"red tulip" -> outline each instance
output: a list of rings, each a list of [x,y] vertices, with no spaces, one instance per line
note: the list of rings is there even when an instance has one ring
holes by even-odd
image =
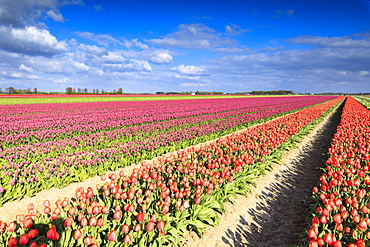
[[[323,241],[329,245],[332,245],[333,241],[333,235],[329,234],[331,233],[326,233],[324,236],[323,240],[325,240]]]
[[[96,226],[97,224],[97,220],[95,216],[92,216],[89,220],[89,224],[88,222],[89,226]]]
[[[32,218],[28,217],[23,221],[23,226],[24,228],[28,228],[32,227],[33,222]]]
[[[19,240],[19,244],[21,245],[25,245],[28,244],[29,240],[29,235],[27,234],[25,234],[21,236]]]
[[[153,221],[149,221],[147,225],[146,226],[146,230],[150,232],[154,230],[155,224]]]
[[[102,227],[104,224],[104,219],[103,218],[99,218],[97,221],[96,225],[100,227]]]
[[[9,225],[8,230],[10,232],[14,232],[17,228],[17,224],[15,222],[11,222]]]
[[[124,238],[124,243],[127,244],[131,243],[132,239],[131,241],[131,238],[129,234],[126,234]]]
[[[77,212],[77,208],[75,207],[70,207],[68,210],[68,214],[72,216],[76,214]]]
[[[64,222],[64,226],[67,227],[71,227],[74,222],[73,217],[69,216],[71,217],[67,217]]]
[[[32,242],[29,246],[30,247],[38,247],[37,243],[36,242]]]
[[[73,234],[73,238],[76,240],[80,239],[82,236],[82,231],[79,229],[75,229],[77,230],[74,230]]]
[[[317,238],[317,236],[314,230],[313,229],[309,229],[308,232],[308,238],[312,240],[316,240]]]
[[[12,237],[8,240],[8,247],[13,247],[17,245],[17,241],[16,238]]]
[[[84,227],[88,225],[88,219],[87,221],[86,217],[83,217],[80,222],[80,226]]]
[[[162,207],[162,214],[164,215],[168,213],[169,211],[169,205],[166,203],[164,203]]]
[[[129,225],[125,224],[122,226],[122,231],[123,233],[127,233],[131,230],[130,229]]]
[[[88,236],[84,238],[84,244],[86,245],[90,245],[94,243],[92,242],[94,242],[92,237]]]
[[[136,219],[140,222],[141,222],[146,220],[146,214],[144,213],[138,213],[136,217]]]
[[[36,229],[31,229],[28,234],[31,239],[36,238],[38,234],[38,230]]]
[[[60,237],[57,231],[56,230],[55,226],[54,226],[48,230],[46,234],[46,236],[47,238],[55,241],[59,240],[59,236]]]
[[[108,240],[112,242],[115,241],[116,241],[117,235],[116,234],[116,230],[112,230],[109,234],[108,236]]]
[[[141,229],[141,227],[139,223],[137,223],[134,227],[134,231],[137,232],[139,232]]]
[[[44,210],[44,214],[50,214],[51,210],[51,208],[49,207],[45,207]]]
[[[120,220],[122,218],[122,214],[123,215],[121,210],[116,210],[113,216],[114,219],[116,220]]]
[[[157,224],[157,227],[159,230],[163,230],[165,226],[166,222],[165,224],[164,220],[160,220]]]

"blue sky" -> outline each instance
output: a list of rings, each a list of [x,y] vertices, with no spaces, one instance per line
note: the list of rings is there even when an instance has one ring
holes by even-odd
[[[65,91],[66,87],[94,89],[109,91],[120,88],[129,93],[154,93],[158,91],[203,91],[246,92],[254,90],[291,90],[295,92],[370,92],[370,0],[327,1],[236,1],[232,0],[222,1],[113,0],[98,1],[94,0],[0,0],[0,87],[4,90],[11,86],[17,89],[36,88],[40,91]]]

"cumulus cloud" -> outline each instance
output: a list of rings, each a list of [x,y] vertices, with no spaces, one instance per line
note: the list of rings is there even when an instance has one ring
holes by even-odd
[[[70,0],[72,1],[65,0],[61,1],[55,0],[16,0],[18,1],[10,0],[2,0],[0,10],[0,25],[10,25],[16,27],[24,27],[30,25],[38,25],[38,20],[42,17],[47,17],[51,18],[56,21],[62,22],[64,19],[59,10],[61,6],[68,5],[77,5],[75,4],[83,5],[83,2],[79,0]]]
[[[138,47],[142,49],[149,49],[149,46],[138,41],[138,39],[133,39],[131,40],[124,40],[122,43],[122,44],[127,47],[126,48],[130,49],[134,47]]]
[[[240,87],[240,90],[248,90],[248,88],[258,89],[262,90],[270,86],[277,88],[289,88],[295,91],[308,92],[322,92],[323,88],[329,92],[338,90],[339,87],[341,91],[353,92],[354,84],[358,88],[364,89],[368,83],[368,76],[370,69],[370,48],[366,42],[352,39],[345,36],[327,42],[326,37],[315,37],[314,42],[318,46],[308,49],[286,49],[272,50],[267,52],[262,49],[258,52],[251,54],[234,54],[226,55],[213,60],[208,60],[207,68],[214,77],[216,76],[222,81],[228,82],[234,87]],[[295,41],[299,39],[304,44],[300,36],[295,39]],[[309,44],[314,41],[306,39]]]
[[[109,51],[104,48],[82,44],[77,46],[78,50],[70,55],[74,60],[79,61],[88,65],[95,68],[100,69],[101,72],[107,72],[111,73],[115,72],[132,71],[151,71],[152,69],[147,60],[139,59],[133,59],[125,57],[120,50],[113,51]]]
[[[89,71],[89,66],[81,62],[75,61],[67,57],[54,57],[50,59],[48,58],[38,56],[36,57],[30,57],[27,62],[28,62],[27,66],[32,68],[38,71],[38,72],[52,74],[56,73],[61,74],[74,74],[83,73]]]
[[[36,71],[36,70],[30,67],[28,67],[23,64],[22,63],[19,67],[19,70],[23,70],[28,72],[31,73],[35,73]]]
[[[79,43],[78,48],[81,50],[86,52],[86,53],[98,55],[108,55],[108,50],[107,50],[104,48],[92,45],[80,44]]]
[[[53,10],[49,10],[48,12],[47,10],[47,16],[48,16],[54,20],[54,21],[59,22],[64,22],[64,17],[61,15],[63,14],[57,13]]]
[[[214,51],[226,53],[234,53],[245,54],[249,54],[257,52],[257,50],[251,48],[247,48],[231,47],[224,47],[220,48],[214,49]]]
[[[0,36],[2,37],[0,40],[0,49],[18,53],[33,55],[52,55],[65,52],[68,50],[68,46],[66,42],[62,41],[58,41],[49,31],[32,26],[28,26],[24,28],[15,28],[4,26],[0,26]]]
[[[209,75],[209,72],[205,69],[201,67],[197,66],[189,65],[190,66],[180,65],[176,67],[173,67],[172,70],[175,71],[182,73],[181,74],[192,76]]]
[[[152,52],[146,53],[148,54],[143,56],[145,57],[146,56],[150,62],[157,64],[168,64],[172,62],[173,58],[170,54],[171,53],[167,50],[166,50],[159,49]]]
[[[223,46],[227,46],[235,44],[236,42],[235,40],[228,38],[222,37],[222,35],[218,33],[214,30],[201,23],[196,24],[181,24],[178,28],[179,30],[173,33],[167,35],[161,39],[153,39],[147,40],[152,44],[161,46],[166,47],[170,47],[190,49],[196,50],[209,49]]]
[[[321,47],[347,47],[351,48],[356,47],[370,47],[370,40],[362,39],[354,39],[349,36],[335,37],[330,37],[332,38],[326,37],[307,35],[301,35],[297,37],[292,39],[288,39],[287,41],[293,44],[303,44]]]
[[[100,45],[102,45],[107,46],[111,44],[124,46],[128,49],[132,48],[137,47],[141,49],[149,49],[148,45],[145,44],[141,42],[136,39],[128,40],[124,38],[123,37],[123,41],[122,41],[111,36],[106,34],[99,34],[97,35],[93,33],[89,32],[76,32],[77,35],[86,39],[95,41],[96,42]]]
[[[238,25],[234,24],[230,23],[232,24],[226,26],[225,28],[226,32],[230,35],[239,35],[245,32],[250,32],[253,30],[249,29],[243,29]]]
[[[103,66],[103,68],[114,71],[151,71],[152,69],[148,62],[147,61],[130,59],[126,59],[124,62],[118,63],[105,63],[101,66]]]
[[[204,87],[209,86],[209,84],[203,83],[181,83],[180,86],[183,87],[192,87],[190,88]]]

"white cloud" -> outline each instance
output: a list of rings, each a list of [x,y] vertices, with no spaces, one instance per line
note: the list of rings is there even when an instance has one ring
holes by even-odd
[[[109,45],[111,43],[116,44],[120,43],[119,40],[116,39],[109,35],[103,34],[99,34],[101,35],[96,35],[94,38],[95,42],[96,40],[98,44],[103,45]]]
[[[170,54],[168,50],[164,50],[160,49],[149,53],[147,53],[148,60],[153,63],[160,64],[168,64],[172,62],[173,58]]]
[[[18,53],[33,55],[52,55],[65,52],[68,50],[68,46],[66,42],[62,41],[58,41],[49,31],[32,26],[28,26],[24,28],[14,28],[10,27],[0,26],[0,36],[2,37],[0,40],[0,49]]]
[[[201,83],[181,83],[180,86],[183,87],[193,87],[191,88],[196,87],[196,88],[199,87],[204,87],[209,86],[209,84]]]
[[[36,75],[28,75],[27,78],[30,79],[35,79],[33,80],[41,79]]]
[[[13,77],[16,78],[22,78],[22,74],[20,73],[14,73],[10,75]]]
[[[231,47],[224,47],[220,48],[214,49],[214,51],[226,53],[233,53],[246,54],[250,54],[255,53],[258,51],[256,50],[251,48],[247,48]]]
[[[23,64],[22,63],[19,67],[19,71],[20,70],[26,71],[30,73],[35,73],[36,72],[35,69],[34,69],[30,67],[28,67]]]
[[[126,48],[130,49],[134,47],[138,47],[142,49],[149,49],[149,46],[138,41],[138,39],[133,39],[131,40],[124,40],[122,43],[122,44],[127,47]]]
[[[57,13],[53,10],[49,10],[48,12],[47,10],[47,16],[48,16],[54,20],[55,21],[60,22],[64,22],[64,19],[62,15],[63,14]]]
[[[111,44],[116,45],[120,45],[124,46],[128,49],[133,49],[131,48],[137,47],[141,49],[149,49],[149,46],[141,42],[136,39],[128,40],[124,38],[123,37],[123,41],[121,41],[109,35],[105,34],[99,34],[97,35],[93,33],[89,32],[76,32],[77,35],[86,39],[95,41],[96,42],[100,45],[102,45],[107,46]]]
[[[102,59],[101,59],[103,63],[114,63],[118,64],[119,63],[123,63],[127,61],[128,59],[124,57],[118,52],[110,52],[106,55],[102,56]]]
[[[339,47],[337,48],[344,47],[352,48],[355,47],[370,47],[370,40],[362,39],[354,39],[349,36],[335,37],[330,37],[332,38],[326,37],[307,35],[302,35],[292,39],[288,39],[287,41],[293,44],[303,44],[316,46],[321,47]]]
[[[83,63],[75,61],[69,58],[64,56],[50,58],[38,56],[36,57],[29,57],[25,58],[24,62],[26,66],[41,73],[52,74],[56,73],[59,74],[74,74],[83,73],[89,71],[89,66]]]
[[[172,70],[179,72],[182,74],[186,75],[195,76],[205,75],[209,75],[209,72],[205,69],[201,67],[197,66],[189,65],[190,66],[180,65],[176,67],[171,68],[173,69]]]
[[[6,0],[1,0],[0,6],[0,25],[10,25],[14,27],[23,27],[31,25],[36,26],[42,26],[45,25],[38,20],[47,17],[51,18],[55,21],[62,22],[64,19],[62,15],[59,10],[61,6],[70,5],[83,5],[83,2],[80,0],[73,0],[71,1],[65,0]]]
[[[250,32],[253,30],[249,29],[243,29],[239,26],[235,24],[234,24],[230,23],[232,24],[226,26],[225,28],[226,32],[230,35],[239,35],[245,32]]]
[[[152,69],[148,62],[147,61],[139,60],[128,59],[125,63],[111,63],[113,64],[106,63],[102,65],[103,67],[109,70],[116,71],[151,71]]]
[[[223,37],[218,33],[214,30],[208,27],[201,23],[196,24],[181,24],[178,28],[179,30],[171,34],[166,35],[163,39],[152,39],[148,40],[151,44],[159,45],[165,47],[173,47],[189,49],[198,50],[205,49],[209,49],[219,47],[232,45],[236,43],[236,41],[232,39]]]
[[[80,49],[86,52],[86,53],[98,55],[108,55],[108,51],[104,48],[92,45],[80,44],[78,46],[79,50]]]

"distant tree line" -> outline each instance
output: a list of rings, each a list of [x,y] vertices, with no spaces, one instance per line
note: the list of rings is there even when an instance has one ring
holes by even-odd
[[[250,92],[250,94],[255,95],[290,95],[294,94],[294,92],[289,90],[273,90],[271,91],[254,91]]]
[[[16,89],[13,87],[6,87],[4,93],[2,90],[4,89],[0,88],[0,93],[13,94],[37,94],[39,93],[37,88],[32,88],[34,89],[29,88],[23,89]]]
[[[66,94],[123,94],[123,90],[122,88],[114,89],[113,92],[108,92],[103,89],[99,90],[100,89],[93,89],[92,92],[88,92],[88,89],[86,88],[80,89],[82,88],[77,88],[77,90],[74,88],[70,87],[66,87]]]

